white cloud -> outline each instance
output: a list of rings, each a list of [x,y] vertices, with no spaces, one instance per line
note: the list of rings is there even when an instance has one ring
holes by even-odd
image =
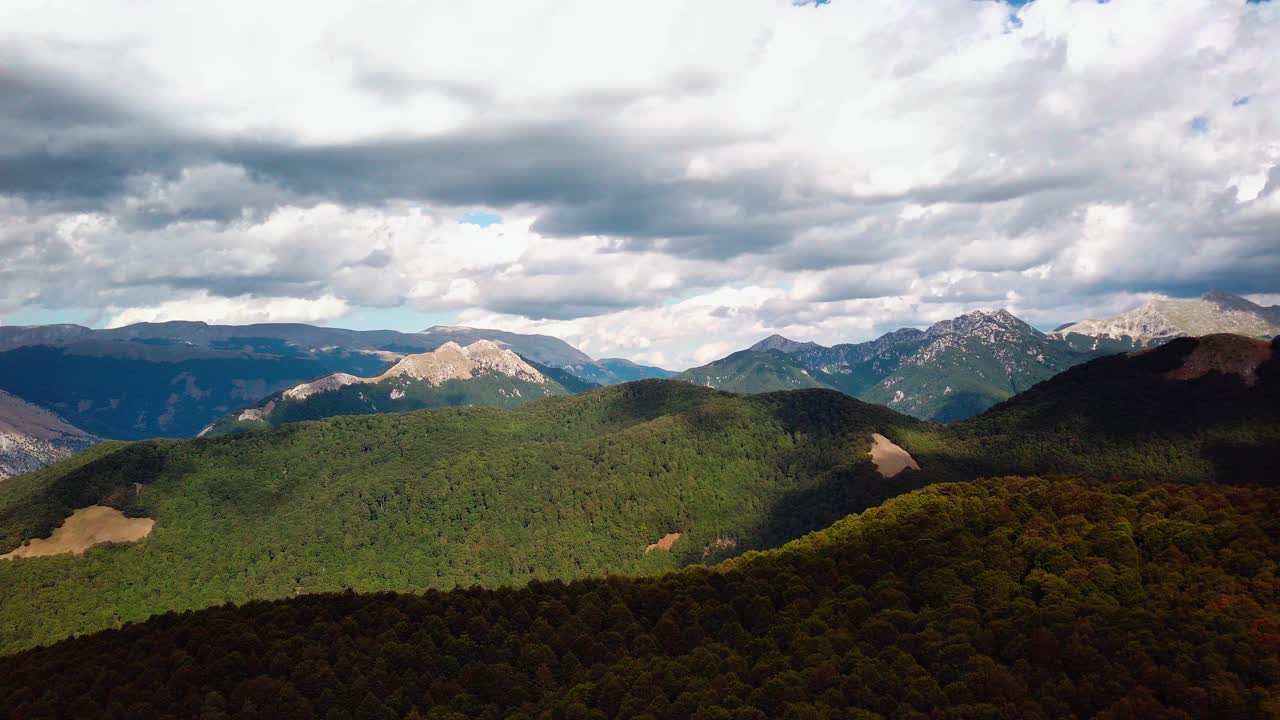
[[[101,318],[243,317],[244,297],[302,318],[332,319],[337,308],[407,307],[468,322],[562,334],[591,353],[694,364],[704,347],[738,347],[775,331],[826,342],[863,339],[899,324],[926,324],[967,309],[1007,305],[1043,326],[1122,308],[1151,295],[1194,295],[1211,288],[1266,293],[1280,269],[1280,5],[1183,0],[1174,13],[1161,0],[1038,0],[1016,11],[1000,2],[867,0],[798,7],[785,0],[612,4],[589,0],[538,0],[499,7],[441,2],[383,5],[344,0],[153,7],[140,14],[118,4],[11,0],[0,8],[0,314],[24,308],[113,308]],[[493,210],[504,222],[484,227],[456,222],[463,210]]]
[[[326,295],[316,299],[257,297],[252,296],[226,297],[211,297],[205,292],[187,298],[169,301],[148,307],[136,307],[123,310],[109,309],[112,314],[105,327],[117,327],[140,322],[162,322],[180,320],[200,320],[215,324],[276,323],[285,322],[322,323],[345,315],[350,310],[346,302],[331,295]]]

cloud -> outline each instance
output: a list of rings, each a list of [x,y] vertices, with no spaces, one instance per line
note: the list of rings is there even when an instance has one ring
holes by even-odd
[[[998,2],[865,0],[802,6],[775,0],[643,3],[618,7],[585,0],[531,0],[501,11],[435,1],[395,7],[338,0],[150,8],[14,0],[0,8],[0,317],[32,309],[95,308],[100,323],[132,317],[233,316],[246,297],[337,321],[338,304],[308,305],[328,297],[351,312],[390,307],[456,315],[458,321],[555,330],[600,353],[695,363],[702,347],[749,342],[776,330],[826,342],[861,339],[901,324],[921,325],[966,309],[1006,305],[1043,326],[1119,308],[1154,295],[1195,296],[1210,288],[1268,294],[1280,272],[1280,62],[1274,51],[1280,20],[1275,4],[1185,0],[1173,14],[1159,0],[1038,0],[1015,9]]]
[[[138,307],[114,311],[105,327],[118,327],[139,322],[161,322],[199,318],[213,324],[279,323],[284,322],[322,323],[345,315],[350,310],[344,301],[329,294],[313,300],[290,298],[255,297],[249,295],[234,297],[211,297],[204,292],[187,298],[169,301],[150,307]]]

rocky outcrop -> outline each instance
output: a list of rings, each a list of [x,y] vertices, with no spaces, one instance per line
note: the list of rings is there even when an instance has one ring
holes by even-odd
[[[347,373],[334,373],[315,380],[290,387],[257,406],[244,409],[228,417],[240,423],[271,423],[279,418],[272,416],[282,407],[294,409],[312,398],[354,386],[360,392],[336,414],[379,410],[379,403],[406,401],[414,387],[438,387],[452,381],[467,381],[483,376],[501,376],[511,381],[488,391],[495,406],[506,406],[528,394],[530,399],[565,391],[514,352],[488,340],[480,340],[464,347],[450,340],[431,352],[406,355],[380,375],[361,377]],[[226,417],[204,429],[199,436],[217,435],[227,422]],[[399,409],[417,409],[423,406],[401,405]],[[538,393],[530,393],[529,385],[538,386]],[[332,415],[336,409],[328,408],[327,412]]]
[[[505,375],[536,384],[547,383],[547,378],[513,352],[487,340],[481,340],[464,347],[454,342],[448,342],[432,352],[406,356],[380,376],[366,380],[352,379],[358,382],[378,382],[391,378],[406,377],[436,385],[452,380],[465,380],[484,373],[495,373]]]
[[[15,475],[35,470],[58,461],[96,442],[97,438],[70,425],[54,414],[0,390],[0,481]]]

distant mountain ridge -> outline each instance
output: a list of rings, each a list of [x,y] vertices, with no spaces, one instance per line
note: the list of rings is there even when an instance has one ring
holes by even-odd
[[[554,337],[473,328],[435,327],[416,334],[390,331],[360,331],[286,323],[272,323],[237,326],[177,321],[139,324],[100,330],[71,324],[40,326],[0,326],[0,388],[67,419],[71,424],[101,437],[124,439],[191,436],[224,413],[258,401],[284,388],[337,372],[363,377],[379,374],[406,355],[433,351],[449,342],[491,340],[544,367],[595,362],[572,346]]]
[[[465,347],[451,341],[430,352],[407,355],[381,374],[370,377],[360,377],[346,373],[335,373],[290,387],[269,397],[264,403],[229,414],[201,431],[200,436],[215,436],[248,429],[268,427],[291,421],[319,419],[339,415],[399,412],[435,407],[483,405],[497,407],[513,407],[535,399],[571,392],[512,351],[490,340],[478,340]]]
[[[282,355],[211,348],[169,343],[154,345],[139,341],[88,340],[63,344],[21,346],[0,352],[0,388],[60,416],[74,426],[101,438],[131,440],[158,437],[188,437],[228,410],[249,404],[276,390],[336,371],[363,372],[382,368],[389,363],[371,355],[350,356],[338,353]]]
[[[159,323],[139,323],[116,328],[96,329],[71,324],[40,326],[0,326],[0,351],[31,345],[62,345],[92,341],[134,341],[167,343],[212,349],[274,354],[315,356],[338,352],[368,354],[386,360],[385,353],[405,354],[431,351],[450,341],[466,345],[482,339],[504,344],[523,356],[544,364],[560,366],[575,362],[591,362],[591,358],[562,340],[547,335],[528,335],[497,330],[447,326],[436,326],[417,333],[405,333],[389,330],[353,330],[294,323],[266,323],[242,325],[217,325],[196,321],[170,321]]]
[[[577,363],[592,363],[592,358],[563,340],[552,336],[536,334],[524,334],[492,329],[487,329],[458,326],[434,326],[417,334],[428,339],[438,347],[446,342],[453,342],[466,346],[481,340],[488,340],[509,348],[524,357],[545,365],[563,367]]]
[[[826,347],[810,342],[797,342],[776,334],[741,352],[681,374],[678,378],[741,393],[796,387],[828,387],[867,401],[879,403],[919,418],[944,422],[971,416],[1071,366],[1097,356],[1097,352],[1076,350],[1067,343],[1049,336],[1004,310],[971,312],[924,329],[903,328],[869,342]]]
[[[562,366],[568,371],[582,379],[603,386],[647,379],[668,379],[675,376],[676,372],[657,367],[638,364],[622,358],[604,358],[586,363],[576,363]]]
[[[1280,335],[1280,306],[1261,306],[1246,299],[1223,291],[1211,291],[1196,299],[1177,299],[1153,300],[1133,310],[1108,318],[1086,320],[1061,327],[1053,332],[1055,336],[1066,338],[1073,334],[1115,340],[1128,340],[1139,346],[1158,344],[1179,337],[1228,333],[1267,339]]]

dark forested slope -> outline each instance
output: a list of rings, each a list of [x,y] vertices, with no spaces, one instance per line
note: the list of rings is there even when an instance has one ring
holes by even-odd
[[[0,560],[0,653],[165,611],[349,588],[365,591],[508,584],[618,572],[646,574],[774,546],[924,482],[915,471],[888,480],[877,475],[866,456],[873,431],[895,438],[920,422],[827,390],[742,396],[656,379],[549,399],[512,410],[465,408],[327,419],[225,438],[99,445],[58,465],[0,483],[0,554],[29,538],[46,536],[74,510],[100,503],[156,520],[151,535],[137,544],[96,547],[84,554]],[[647,547],[678,533],[668,550]]]
[[[1098,359],[1065,371],[975,418],[910,434],[904,439],[920,461],[942,470],[960,472],[958,479],[984,474],[1023,473],[1075,473],[1101,478],[1122,477],[1193,482],[1209,481],[1276,484],[1280,477],[1280,338],[1270,342],[1233,335],[1213,335],[1200,338],[1179,338],[1157,348]]]
[[[691,569],[655,578],[614,578],[420,595],[318,595],[175,615],[0,659],[0,704],[14,720],[69,717],[482,718],[676,718],[682,719],[935,718],[1258,718],[1274,716],[1280,701],[1280,603],[1275,592],[1280,551],[1280,491],[1212,486],[1175,486],[1008,478],[925,488],[775,551],[747,556],[713,569]]]

